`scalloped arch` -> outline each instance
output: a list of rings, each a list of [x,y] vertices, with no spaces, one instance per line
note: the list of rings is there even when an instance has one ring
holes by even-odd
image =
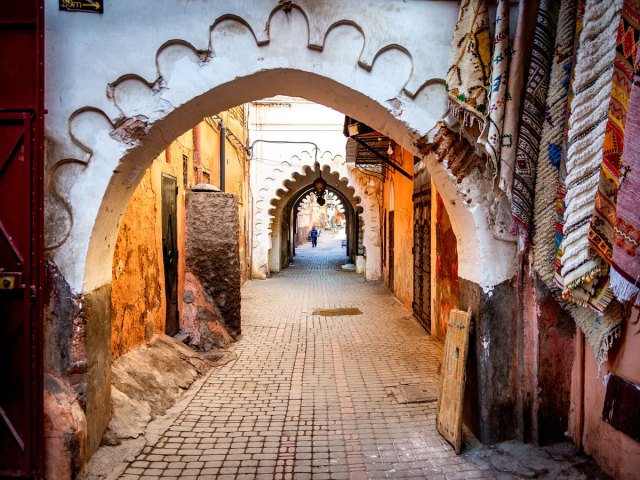
[[[446,92],[436,87],[445,75],[449,39],[458,11],[453,2],[428,2],[410,7],[440,19],[418,37],[401,29],[379,29],[360,7],[347,2],[329,10],[322,2],[299,0],[288,13],[283,3],[251,1],[212,6],[212,22],[195,12],[173,18],[166,10],[147,9],[152,0],[140,0],[124,7],[114,4],[114,12],[145,11],[166,27],[151,31],[134,49],[112,24],[95,27],[112,41],[100,40],[105,49],[99,60],[87,50],[65,62],[55,62],[66,53],[64,45],[73,44],[80,31],[65,28],[70,16],[52,16],[51,28],[68,36],[67,41],[54,44],[49,57],[57,79],[50,84],[49,98],[56,99],[49,110],[47,140],[56,147],[49,149],[48,209],[68,218],[47,230],[47,241],[53,257],[74,290],[86,293],[111,282],[110,266],[119,220],[134,189],[148,166],[167,144],[204,117],[245,102],[279,94],[303,97],[342,111],[361,120],[419,155],[416,143],[435,124],[446,108]],[[478,238],[476,223],[480,215],[448,202],[455,230],[469,232],[470,243]],[[73,138],[69,131],[99,111],[106,121],[93,122],[92,134]],[[456,187],[443,174],[439,189],[445,198],[455,199]],[[401,24],[410,18],[411,10],[396,9],[388,20]],[[355,33],[330,43],[335,32],[351,28]],[[77,82],[90,64],[92,75],[81,85]],[[408,69],[383,67],[385,61],[389,66],[408,65]],[[440,171],[433,164],[429,170]]]

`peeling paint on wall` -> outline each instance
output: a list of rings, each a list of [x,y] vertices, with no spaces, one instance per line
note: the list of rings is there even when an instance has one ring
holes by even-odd
[[[435,318],[436,328],[432,333],[440,338],[445,338],[449,313],[452,309],[459,308],[460,302],[460,297],[458,277],[458,267],[457,240],[440,194],[436,194],[436,202],[435,257]]]

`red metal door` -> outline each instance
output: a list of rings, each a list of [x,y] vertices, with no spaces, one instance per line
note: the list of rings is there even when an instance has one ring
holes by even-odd
[[[43,0],[38,1],[0,2],[0,114],[0,477],[25,478],[42,478],[42,369],[41,365],[42,291],[42,216],[43,156],[42,152],[43,98]]]

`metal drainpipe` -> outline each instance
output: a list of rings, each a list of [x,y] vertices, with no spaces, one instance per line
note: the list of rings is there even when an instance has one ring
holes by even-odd
[[[201,145],[200,124],[198,124],[192,130],[193,134],[194,152],[194,165],[196,172],[196,179],[195,183],[203,183],[203,174],[202,176],[203,169],[201,155]]]
[[[220,174],[219,187],[222,192],[226,191],[225,190],[225,185],[226,151],[225,153],[226,146],[226,142],[227,128],[223,120],[221,119],[219,120],[220,132],[220,147],[219,151],[220,159]]]

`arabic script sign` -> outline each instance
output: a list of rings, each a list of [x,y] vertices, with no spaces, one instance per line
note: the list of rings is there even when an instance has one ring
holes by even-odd
[[[59,0],[59,10],[64,11],[74,12],[78,11],[85,12],[97,13],[101,14],[104,13],[104,9],[103,0]]]

